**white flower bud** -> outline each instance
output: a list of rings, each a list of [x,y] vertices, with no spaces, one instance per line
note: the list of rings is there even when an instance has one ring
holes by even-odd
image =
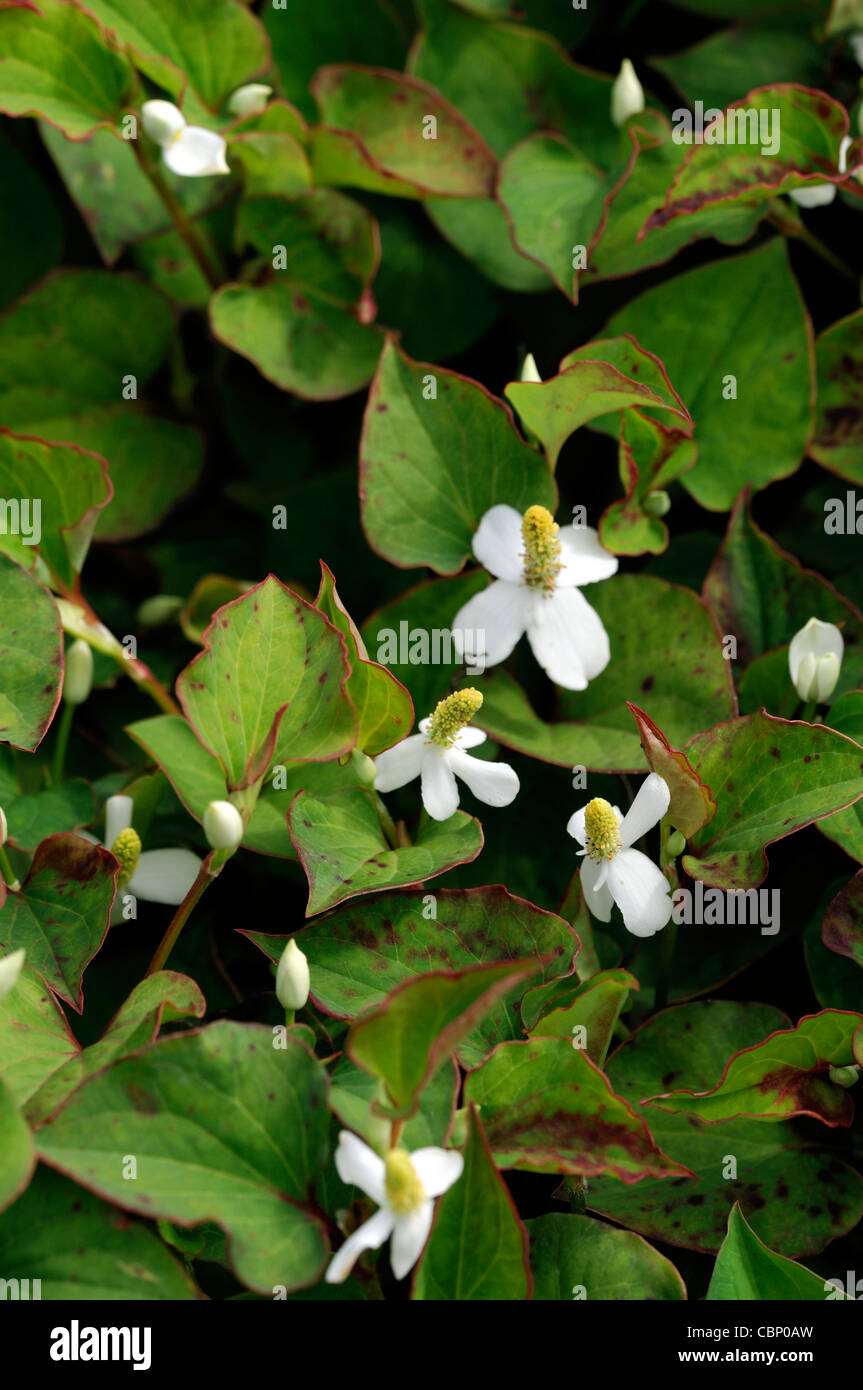
[[[296,1011],[304,1006],[308,1000],[310,984],[310,973],[307,959],[292,937],[286,945],[278,965],[276,981],[276,994],[280,1004],[286,1010]]]
[[[181,112],[173,103],[157,99],[144,102],[141,109],[142,124],[147,135],[159,145],[164,146],[187,124]]]
[[[17,982],[24,964],[25,956],[25,950],[21,948],[0,960],[0,1002],[4,1001],[14,988]]]
[[[79,705],[86,701],[92,688],[94,664],[92,650],[89,644],[79,637],[69,647],[65,656],[65,671],[63,687],[63,699],[70,705]]]
[[[644,110],[645,106],[644,91],[629,58],[623,60],[619,73],[612,87],[611,96],[611,117],[613,124],[619,127],[625,124],[629,117]]]
[[[819,184],[808,187],[802,187],[790,190],[790,198],[800,206],[807,209],[815,208],[828,205],[833,202],[836,196],[836,186],[832,184]]]
[[[542,379],[540,374],[533,354],[528,352],[525,357],[522,366],[520,376],[520,381],[524,383],[541,383]]]
[[[4,810],[0,806],[0,847],[5,845],[8,835],[8,825]]]
[[[239,117],[263,112],[273,89],[265,84],[251,83],[242,86],[233,93],[228,102],[228,110],[234,115]]]
[[[805,702],[822,703],[828,699],[835,689],[840,673],[844,649],[842,634],[834,624],[823,622],[813,617],[792,639],[789,648],[789,672],[800,699]]]
[[[657,518],[661,518],[669,512],[671,505],[671,501],[667,491],[660,489],[649,491],[643,501],[642,506],[645,513],[650,516]]]
[[[210,846],[217,850],[234,850],[240,845],[245,830],[242,817],[236,806],[226,800],[213,800],[208,806],[203,818],[203,827]]]

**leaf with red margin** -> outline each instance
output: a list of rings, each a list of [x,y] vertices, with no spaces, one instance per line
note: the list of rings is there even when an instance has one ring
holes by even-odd
[[[691,429],[692,421],[660,361],[654,354],[644,351],[631,334],[613,338],[596,340],[567,355],[562,361],[557,375],[539,383],[511,382],[505,389],[505,394],[524,424],[542,442],[550,467],[554,470],[561,449],[572,433],[588,421],[634,406],[647,406],[669,410]]]
[[[14,988],[0,1004],[0,1077],[18,1104],[24,1105],[52,1074],[62,1069],[79,1055],[81,1048],[70,1030],[66,1015],[38,972],[25,964]]]
[[[667,191],[664,206],[651,213],[642,230],[642,235],[678,217],[700,211],[706,206],[756,192],[772,196],[815,184],[840,183],[858,167],[863,159],[863,144],[855,139],[847,151],[847,174],[838,170],[840,143],[849,132],[848,114],[842,106],[824,93],[789,83],[757,88],[719,114],[704,130],[704,143],[695,143]],[[711,137],[730,130],[729,112],[740,113],[749,136],[753,129],[747,113],[755,113],[756,126],[763,112],[769,118],[769,132],[781,133],[781,152],[762,153],[767,140],[711,141]],[[735,137],[741,132],[737,115],[733,116]]]
[[[583,1050],[573,1047],[571,1040],[555,1037],[539,1037],[524,1042],[501,1043],[484,1063],[469,1073],[465,1082],[464,1099],[475,1103],[482,1114],[490,1146],[497,1166],[546,1173],[560,1173],[590,1177],[610,1173],[628,1185],[647,1177],[692,1177],[689,1169],[667,1157],[655,1144],[645,1121],[624,1099],[614,1093],[606,1076]]]
[[[350,672],[343,638],[322,614],[271,574],[249,592],[218,609],[203,636],[204,648],[181,672],[176,687],[180,703],[201,744],[221,761],[229,790],[246,787],[263,777],[269,766],[294,761],[328,761],[350,750],[356,742],[357,715],[345,689]]]
[[[672,824],[688,839],[712,819],[716,811],[716,804],[710,792],[693,769],[684,753],[673,748],[664,734],[646,714],[631,702],[626,701],[636,723],[648,768],[663,778],[668,786],[671,796],[667,815]]]
[[[458,864],[473,862],[484,844],[481,823],[464,811],[457,811],[443,823],[425,818],[414,843],[393,849],[383,835],[372,794],[360,786],[329,793],[298,792],[287,815],[291,838],[309,883],[308,916],[357,895],[420,883]]]
[[[841,477],[858,484],[863,483],[863,327],[863,308],[827,327],[816,339],[815,349],[818,387],[814,436],[808,451],[812,458]]]
[[[409,693],[385,666],[370,660],[360,632],[343,605],[336,588],[335,578],[328,566],[321,560],[321,579],[315,605],[343,636],[352,670],[345,688],[357,711],[358,719],[357,748],[372,758],[409,735],[414,722],[414,707]]]
[[[574,1048],[576,1028],[585,1028],[584,1052],[602,1069],[621,1012],[631,991],[640,989],[639,982],[626,970],[614,968],[600,971],[583,982],[576,981],[566,990],[566,981],[559,981],[553,995],[535,990],[528,991],[521,1005],[526,1028],[531,1038],[551,1036],[566,1038]],[[527,1020],[530,1012],[534,1012],[541,999],[543,1012],[528,1029]]]
[[[622,412],[619,445],[619,471],[625,494],[622,500],[611,503],[601,515],[598,528],[601,543],[616,554],[636,555],[645,553],[660,554],[668,548],[668,529],[664,521],[644,510],[645,499],[652,490],[663,489],[672,481],[695,465],[697,452],[695,442],[685,430],[667,426],[636,409]]]
[[[259,255],[271,260],[274,246],[285,246],[285,264],[275,273],[279,283],[290,285],[313,301],[318,296],[327,303],[347,309],[363,308],[371,302],[372,284],[380,264],[380,239],[378,223],[368,210],[351,198],[330,189],[313,189],[290,196],[257,196],[242,200],[237,218],[237,235]]]
[[[55,714],[60,700],[64,665],[63,633],[58,609],[50,593],[35,575],[20,567],[10,556],[0,553],[0,741],[31,752],[38,748]],[[12,807],[7,800],[6,811],[11,812]]]
[[[472,539],[484,514],[495,504],[507,503],[522,512],[535,503],[555,510],[558,492],[545,460],[517,432],[509,406],[476,381],[428,363],[413,361],[389,336],[368,396],[360,448],[360,495],[362,524],[371,548],[389,562],[403,568],[426,565],[442,574],[457,574],[471,553]],[[433,382],[437,395],[427,396]]]
[[[736,636],[738,660],[746,666],[757,657],[788,642],[812,615],[840,626],[845,644],[845,653],[836,695],[859,684],[863,678],[863,615],[826,580],[814,571],[803,568],[796,558],[783,550],[753,521],[747,490],[739,494],[729,519],[727,532],[703,584],[703,596],[722,632]]]
[[[863,1026],[862,1014],[837,1010],[828,1010],[802,1018],[796,1027],[774,1033],[763,1042],[738,1052],[728,1061],[720,1081],[710,1090],[699,1094],[684,1090],[652,1096],[643,1102],[673,1113],[693,1114],[708,1122],[744,1117],[771,1120],[809,1115],[831,1126],[850,1126],[855,1109],[849,1091],[829,1078],[829,1067],[851,1065],[858,1061],[853,1045],[854,1034]]]
[[[458,971],[473,965],[536,957],[530,987],[578,981],[573,972],[580,939],[569,923],[498,886],[462,890],[442,889],[436,893],[436,917],[427,918],[428,898],[424,892],[385,893],[366,903],[351,903],[296,933],[294,938],[311,963],[311,997],[316,1007],[332,1017],[353,1019],[369,1008],[379,1007],[392,989],[425,973],[445,968]],[[458,1046],[456,1054],[464,1066],[477,1065],[499,1042],[523,1037],[519,1005],[503,997]],[[288,937],[243,931],[273,962],[279,961]]]
[[[531,1298],[533,1283],[528,1257],[529,1247],[528,1236],[506,1184],[496,1168],[475,1105],[469,1105],[463,1173],[438,1202],[433,1228],[414,1278],[412,1293],[413,1301],[522,1301]]]
[[[805,826],[856,802],[862,793],[863,749],[851,739],[822,725],[779,719],[761,711],[719,724],[690,740],[684,751],[694,771],[709,788],[718,808],[712,820],[691,838],[690,853],[683,857],[682,866],[691,877],[725,889],[751,889],[761,883],[769,870],[765,847]]]
[[[24,947],[28,965],[40,973],[49,987],[79,1014],[83,1009],[82,974],[104,941],[116,889],[117,860],[105,849],[72,834],[54,834],[43,841],[37,849],[20,892],[9,892],[0,913],[0,944],[5,954]]]
[[[842,956],[848,957],[863,968],[863,870],[860,870],[831,901],[823,919],[821,929],[821,940],[828,949]]]
[[[320,68],[309,86],[321,112],[322,125],[313,131],[312,164],[317,184],[342,183],[405,197],[446,196],[483,198],[492,194],[496,162],[491,150],[455,107],[432,86],[412,76],[379,68],[368,68],[350,64],[331,64]],[[431,140],[424,135],[426,117],[435,117],[439,137]]]
[[[416,1112],[421,1091],[437,1070],[505,995],[536,973],[538,967],[551,963],[547,957],[476,965],[462,970],[436,970],[396,986],[378,1008],[366,1013],[351,1027],[345,1044],[348,1055],[354,1063],[383,1082],[393,1107],[391,1118],[406,1118]]]

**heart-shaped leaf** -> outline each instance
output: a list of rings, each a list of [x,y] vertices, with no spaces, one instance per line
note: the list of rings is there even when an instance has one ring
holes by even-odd
[[[554,1037],[567,1039],[573,1047],[582,1048],[596,1065],[602,1068],[620,1013],[626,1004],[630,991],[638,989],[638,981],[624,969],[605,970],[565,990],[563,981],[559,982],[558,991],[550,1001],[546,993],[541,1016],[532,1025],[527,1022],[533,1003],[532,996],[539,991],[530,991],[522,1003],[522,1012],[530,1037]]]
[[[33,752],[39,745],[53,717],[60,699],[63,664],[63,635],[57,608],[49,592],[37,579],[4,554],[0,554],[0,741]]]
[[[238,232],[259,255],[271,260],[279,247],[284,247],[284,264],[280,263],[276,275],[279,281],[297,288],[304,295],[319,296],[328,303],[348,308],[357,305],[370,288],[381,255],[376,222],[367,210],[351,199],[332,190],[316,189],[291,197],[258,197],[244,200],[239,211]]]
[[[823,920],[821,928],[821,940],[828,949],[848,958],[863,966],[863,870],[860,870],[831,901]]]
[[[814,440],[809,445],[809,454],[826,468],[855,483],[863,482],[861,463],[863,456],[863,392],[860,385],[863,363],[863,308],[829,326],[816,340],[817,396]]]
[[[530,1257],[534,1280],[534,1299],[546,1301],[599,1300],[683,1300],[687,1291],[675,1266],[639,1236],[581,1215],[550,1213],[526,1222],[530,1243]]]
[[[729,1217],[728,1233],[718,1253],[706,1299],[712,1301],[825,1300],[827,1286],[822,1278],[795,1262],[778,1255],[759,1240],[741,1212],[739,1205],[735,1204]]]

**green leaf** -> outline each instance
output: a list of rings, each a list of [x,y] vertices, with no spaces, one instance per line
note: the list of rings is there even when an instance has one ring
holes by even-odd
[[[491,282],[506,289],[524,293],[541,292],[548,288],[547,272],[517,252],[512,243],[509,226],[502,206],[493,199],[450,199],[427,199],[425,208],[432,222],[445,238]]]
[[[809,447],[809,454],[826,468],[853,482],[863,482],[861,463],[863,439],[863,393],[860,382],[863,371],[863,308],[829,326],[816,340],[817,400],[814,438]]]
[[[409,1151],[430,1145],[444,1146],[449,1135],[460,1085],[460,1074],[453,1058],[451,1066],[442,1066],[423,1089],[417,1112],[405,1122],[400,1141]],[[357,1133],[372,1146],[379,1140],[381,1120],[372,1110],[372,1103],[378,1099],[379,1083],[374,1077],[363,1071],[343,1054],[331,1072],[330,1104],[341,1123]]]
[[[310,963],[312,1000],[331,1017],[354,1019],[368,1009],[380,1007],[392,990],[424,973],[444,969],[459,972],[476,965],[535,957],[533,986],[565,976],[571,977],[577,941],[570,924],[497,886],[462,890],[439,889],[432,902],[423,892],[385,894],[363,904],[352,903],[294,935]],[[511,1000],[501,999],[458,1046],[457,1056],[466,1067],[481,1062],[498,1042],[523,1037],[520,1015]],[[274,963],[279,960],[288,938],[251,932],[246,933]]]
[[[556,488],[545,462],[517,433],[509,409],[476,381],[425,363],[415,363],[389,338],[369,395],[361,444],[360,489],[363,525],[372,548],[390,562],[403,567],[427,565],[441,573],[457,573],[470,553],[472,538],[485,512],[496,503],[508,502],[521,511],[536,503],[555,508]]]
[[[687,216],[711,204],[754,192],[773,196],[801,187],[840,182],[847,176],[838,170],[839,145],[848,132],[848,116],[841,104],[822,93],[786,83],[753,90],[714,119],[716,128],[727,137],[733,128],[736,140],[725,138],[718,142],[709,137],[692,145],[666,194],[664,205],[649,216],[644,229],[663,226],[677,217]],[[848,168],[852,171],[861,158],[861,144],[854,140],[848,150]]]
[[[594,1211],[649,1238],[699,1251],[716,1251],[724,1240],[729,1212],[736,1200],[759,1236],[781,1254],[798,1255],[817,1251],[856,1225],[863,1213],[863,1181],[855,1170],[799,1134],[791,1123],[740,1119],[712,1125],[693,1115],[671,1115],[654,1107],[643,1112],[656,1142],[670,1157],[692,1169],[697,1178],[670,1182],[647,1179],[629,1188],[601,1177],[589,1185],[588,1204]],[[761,1042],[768,1033],[788,1026],[786,1015],[766,1005],[721,1001],[705,1001],[665,1010],[646,1023],[611,1057],[606,1071],[615,1090],[637,1109],[644,1098],[675,1085],[696,1091],[712,1085],[731,1052]]]
[[[782,720],[760,711],[707,730],[690,741],[685,750],[692,768],[709,789],[718,809],[712,820],[690,840],[690,853],[683,857],[683,867],[691,876],[722,888],[747,889],[756,887],[769,871],[765,847],[814,821],[856,801],[861,793],[860,774],[863,769],[863,748],[825,726]]]
[[[59,702],[63,667],[63,635],[57,608],[49,592],[37,579],[4,554],[0,554],[0,740],[31,752],[38,747],[53,717]],[[9,437],[0,435],[0,449]]]
[[[609,1081],[583,1050],[572,1047],[572,1041],[554,1036],[501,1044],[484,1063],[468,1074],[463,1097],[479,1106],[495,1161],[501,1167],[593,1177],[601,1173],[611,1173],[625,1184],[649,1177],[688,1177],[687,1170],[666,1156],[655,1144],[644,1119],[613,1091]]]
[[[777,80],[828,90],[829,80],[825,50],[814,41],[809,20],[804,16],[801,24],[785,12],[778,23],[746,24],[719,30],[691,47],[671,55],[651,58],[651,66],[659,70],[687,97],[702,99],[705,110],[711,107],[723,109],[743,93]]]
[[[360,787],[316,795],[303,789],[293,801],[289,815],[290,835],[309,882],[308,916],[357,895],[400,886],[409,886],[438,875],[456,864],[473,861],[482,849],[483,838],[480,823],[464,811],[457,811],[446,822],[427,820],[421,827],[414,844],[392,849],[381,830],[372,794]]]
[[[658,355],[695,421],[699,460],[682,481],[697,502],[711,510],[727,510],[746,483],[757,489],[797,470],[810,434],[813,367],[807,315],[780,237],[758,249],[739,257],[712,262],[648,290],[612,318],[605,332],[632,334],[645,349]],[[723,397],[727,376],[736,377],[737,399]],[[711,304],[715,311],[708,315],[695,312],[693,306]],[[765,398],[774,402],[769,417],[762,411]]]
[[[20,795],[12,800],[4,800],[3,807],[9,827],[9,842],[13,847],[26,851],[35,851],[41,841],[53,833],[73,831],[89,823],[93,818],[95,809],[93,791],[84,779],[76,778],[31,794]]]
[[[667,485],[694,465],[697,453],[695,442],[685,430],[666,426],[635,408],[622,414],[619,447],[619,471],[625,494],[623,499],[608,506],[600,518],[598,530],[601,543],[617,554],[663,553],[668,543],[668,529],[664,521],[645,510],[650,493]]]
[[[664,779],[670,791],[670,803],[666,814],[672,825],[688,839],[712,819],[716,811],[716,805],[709,790],[692,768],[685,754],[673,748],[658,726],[635,705],[630,702],[629,707],[636,722],[646,762],[650,770]]]
[[[214,113],[235,88],[261,73],[270,58],[266,36],[254,12],[235,0],[185,0],[179,9],[171,0],[88,0],[88,9],[112,31],[123,45],[128,45],[139,70],[176,98],[183,97],[185,114],[191,121],[199,104]]]
[[[563,445],[580,426],[611,411],[636,406],[647,406],[666,409],[691,427],[690,417],[669,380],[661,362],[641,348],[630,336],[617,339],[594,341],[564,357],[559,375],[539,383],[510,383],[504,392],[526,427],[541,441],[553,470]]]
[[[859,871],[832,900],[825,914],[821,928],[821,939],[824,945],[837,954],[848,958],[863,967],[863,871]]]
[[[295,760],[328,760],[348,751],[356,741],[356,715],[344,689],[349,672],[343,639],[319,612],[271,575],[247,594],[218,610],[205,634],[205,649],[180,673],[176,689],[185,713],[204,748],[218,757],[231,790],[252,785],[274,764]]]
[[[383,67],[398,71],[403,68],[405,54],[412,32],[388,0],[369,0],[360,7],[345,6],[342,0],[319,0],[315,5],[304,10],[300,22],[291,11],[265,7],[262,17],[270,38],[281,91],[311,119],[315,114],[315,105],[309,90],[311,79],[324,63],[342,62]]]
[[[38,972],[25,965],[13,990],[0,1004],[0,1077],[16,1102],[21,1105],[25,1104],[51,1075],[79,1054],[80,1048],[71,1032],[65,1015]]]
[[[50,572],[52,583],[64,593],[73,590],[88,549],[99,514],[112,495],[104,460],[97,455],[71,446],[47,444],[38,439],[0,431],[0,484],[4,497],[4,524],[0,547],[30,569],[38,552]]]
[[[863,1014],[834,1010],[828,1010],[803,1018],[795,1028],[774,1033],[763,1042],[734,1054],[727,1063],[720,1081],[700,1094],[678,1090],[649,1098],[651,1104],[673,1113],[693,1113],[711,1122],[738,1117],[786,1118],[797,1115],[810,1115],[832,1126],[850,1124],[855,1109],[848,1090],[830,1080],[827,1067],[851,1065],[857,1060],[853,1044],[854,1033],[863,1028]]]
[[[33,1139],[16,1102],[4,1082],[0,1079],[0,1212],[12,1204],[29,1183],[36,1163],[36,1157]]]
[[[311,86],[325,129],[315,130],[312,158],[316,183],[348,183],[363,188],[409,196],[482,197],[492,195],[496,163],[491,152],[459,111],[426,83],[406,75],[351,65],[327,65],[318,69]],[[437,123],[429,127],[429,116]]]
[[[499,1000],[535,972],[536,965],[548,963],[524,959],[495,964],[479,964],[463,970],[434,970],[395,987],[378,1007],[363,1014],[350,1030],[346,1044],[347,1055],[364,1070],[381,1079],[398,1114],[408,1116],[416,1110],[423,1087]]]
[[[188,1225],[214,1220],[228,1234],[231,1265],[238,1278],[253,1290],[270,1295],[277,1284],[292,1288],[313,1284],[322,1272],[326,1251],[322,1227],[304,1205],[326,1155],[329,1127],[326,1074],[318,1061],[289,1033],[277,1051],[269,1027],[221,1021],[195,1033],[162,1039],[135,1057],[123,1059],[89,1079],[37,1134],[40,1156],[72,1178],[85,1178],[89,1189],[131,1211]],[[137,1180],[124,1179],[124,1154],[137,1159]]]
[[[285,267],[276,272],[278,279],[309,295],[320,296],[325,302],[347,308],[356,305],[368,289],[380,259],[376,224],[371,214],[352,199],[330,189],[316,189],[289,197],[255,197],[242,202],[238,218],[238,232],[259,254],[271,261],[276,247],[285,247]]]
[[[170,306],[156,290],[126,277],[96,270],[70,270],[48,277],[0,320],[0,412],[6,425],[23,435],[37,435],[43,440],[68,441],[107,458],[115,494],[113,505],[99,518],[100,536],[123,540],[151,529],[175,500],[193,486],[201,467],[201,441],[196,431],[147,412],[142,386],[155,372],[171,344],[174,326]],[[75,502],[94,466],[79,455],[74,461],[68,452],[57,466],[67,469],[60,516]],[[138,398],[123,399],[133,386]],[[99,505],[111,495],[101,490]],[[45,507],[45,518],[55,514]],[[88,493],[87,505],[96,505]]]
[[[0,13],[0,46],[4,55],[0,77],[0,110],[11,116],[40,115],[76,140],[101,125],[116,126],[126,109],[133,74],[127,59],[109,41],[91,15],[97,6],[90,6],[91,14],[61,0],[39,0],[39,7],[28,4],[5,5]]]
[[[0,1220],[0,1266],[14,1272],[19,1281],[30,1280],[30,1297],[53,1301],[119,1301],[192,1300],[201,1297],[191,1278],[149,1227],[133,1220],[60,1175],[40,1165],[27,1191]],[[38,1281],[39,1294],[32,1292]]]
[[[357,748],[372,758],[409,735],[414,721],[414,710],[409,694],[384,666],[370,660],[359,631],[343,605],[336,589],[335,578],[325,563],[321,560],[321,582],[314,604],[343,636],[351,668],[345,691],[357,710],[358,720]]]
[[[639,988],[637,980],[624,969],[602,971],[583,982],[577,982],[564,991],[562,981],[552,1000],[546,998],[541,1015],[533,1025],[528,1025],[527,1016],[533,1002],[528,996],[523,1002],[522,1009],[530,1037],[551,1037],[564,1038],[574,1047],[581,1047],[592,1061],[602,1068],[620,1013],[625,1007],[630,991]],[[584,1042],[576,1038],[577,1029],[584,1029]]]
[[[242,128],[229,134],[228,143],[232,167],[239,163],[243,171],[245,193],[247,197],[268,196],[290,196],[311,188],[312,175],[308,154],[293,131],[278,129],[246,130]],[[280,107],[269,108],[277,111]]]
[[[736,1202],[729,1216],[728,1233],[718,1253],[706,1299],[712,1301],[824,1300],[829,1286],[822,1278],[793,1261],[776,1254],[758,1239]]]
[[[20,893],[9,892],[0,911],[0,945],[6,954],[23,946],[27,951],[27,964],[39,972],[53,991],[79,1013],[83,1012],[82,973],[105,939],[115,890],[118,863],[108,851],[71,834],[56,834],[43,841],[36,851]]]
[[[840,845],[845,852],[859,862],[863,864],[863,805],[858,801],[844,810],[818,821],[816,826],[822,835]],[[829,726],[863,745],[863,692],[851,689],[833,701],[828,716]]]
[[[639,1236],[610,1226],[586,1216],[560,1213],[550,1213],[526,1222],[530,1245],[530,1257],[534,1280],[534,1301],[571,1301],[576,1298],[594,1301],[651,1300],[675,1301],[685,1299],[686,1289],[674,1265]]]
[[[432,1231],[414,1279],[412,1298],[419,1301],[523,1301],[531,1297],[532,1281],[528,1260],[527,1233],[507,1188],[496,1168],[475,1107],[470,1108],[462,1177],[441,1197]]]

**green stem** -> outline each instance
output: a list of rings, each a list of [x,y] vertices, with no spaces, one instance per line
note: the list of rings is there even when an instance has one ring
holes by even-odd
[[[399,847],[400,843],[398,830],[384,803],[379,795],[375,792],[374,797],[375,807],[382,830],[391,848],[395,850]]]
[[[772,222],[786,238],[793,238],[799,241],[843,277],[858,285],[859,277],[851,267],[839,257],[807,228],[801,224],[795,225],[785,221],[779,216],[772,214],[768,220]]]
[[[4,847],[0,846],[0,870],[9,890],[13,892],[20,892],[21,884],[11,865],[6,851]]]
[[[57,601],[64,630],[68,635],[85,640],[95,650],[109,657],[143,690],[151,696],[163,712],[170,714],[182,714],[181,708],[144,662],[136,657],[130,657],[124,647],[100,620],[86,601],[80,595],[73,601],[61,597]]]
[[[571,1211],[576,1214],[582,1215],[586,1214],[586,1202],[587,1184],[585,1179],[580,1176],[567,1176],[563,1182],[569,1197]]]
[[[813,722],[817,706],[817,702],[815,700],[803,703],[800,712],[797,717],[804,722]]]
[[[164,968],[182,930],[196,905],[221,868],[229,852],[223,851],[213,851],[203,862],[194,883],[178,908],[146,972],[147,977]]]
[[[150,181],[174,224],[177,231],[211,289],[218,290],[227,278],[223,268],[212,259],[209,251],[195,226],[164,179],[159,168],[149,160],[142,147],[140,140],[136,139],[131,142],[140,167]]]
[[[64,700],[62,707],[54,750],[52,769],[53,783],[58,786],[63,780],[67,748],[74,715],[74,706]]]
[[[291,1009],[285,1009],[286,1027],[291,1028],[295,1022],[295,1010]]]

